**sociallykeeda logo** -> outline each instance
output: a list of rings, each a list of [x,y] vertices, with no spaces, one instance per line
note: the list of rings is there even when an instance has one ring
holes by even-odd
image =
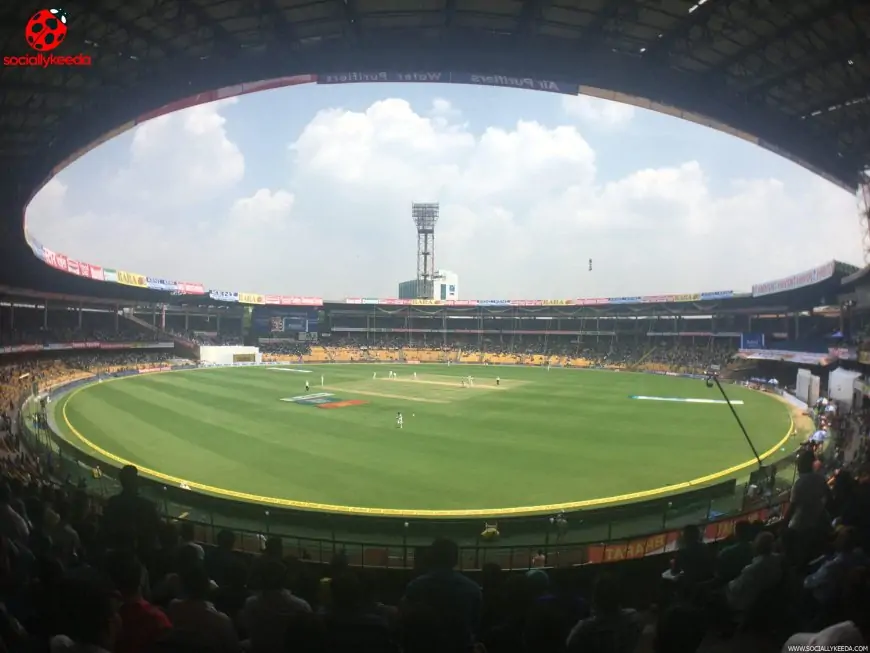
[[[81,54],[77,55],[58,55],[51,53],[64,42],[68,32],[68,18],[66,12],[62,9],[42,9],[33,14],[25,26],[24,33],[26,44],[37,53],[33,54],[3,57],[3,65],[13,67],[37,67],[46,68],[50,66],[92,66],[90,55]]]
[[[73,56],[61,56],[50,54],[40,54],[35,55],[9,56],[3,56],[3,65],[13,67],[39,67],[46,68],[50,66],[92,66],[91,56],[82,54]]]

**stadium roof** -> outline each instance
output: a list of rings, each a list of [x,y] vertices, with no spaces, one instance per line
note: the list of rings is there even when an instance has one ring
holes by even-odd
[[[3,212],[0,258],[19,267],[32,261],[21,227],[24,205],[60,162],[125,123],[175,100],[228,85],[292,75],[382,71],[403,73],[444,71],[552,80],[585,92],[648,106],[728,130],[789,157],[845,187],[855,189],[870,166],[870,4],[854,0],[342,0],[79,0],[65,4],[70,32],[57,52],[64,55],[88,54],[91,67],[5,65],[0,71],[0,164],[8,174],[0,180],[0,208]],[[9,0],[0,5],[0,45],[4,57],[32,54],[24,39],[24,27],[38,5]]]

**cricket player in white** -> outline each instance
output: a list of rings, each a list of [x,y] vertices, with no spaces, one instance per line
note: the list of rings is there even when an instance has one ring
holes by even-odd
[[[306,381],[305,384],[305,390],[307,393],[310,389],[310,386],[308,381]]]
[[[417,380],[417,374],[415,371],[413,374],[413,379],[416,380]]]
[[[499,386],[500,386],[500,377],[497,377],[496,380],[496,385]]]
[[[398,411],[396,420],[397,428],[402,429],[403,427],[403,417],[401,412],[399,412]]]
[[[469,386],[473,387],[474,386],[473,377],[469,375],[467,381],[468,379],[468,382]]]
[[[377,372],[374,372],[373,375],[373,379],[374,381],[377,377]]]
[[[324,380],[324,376],[321,376],[321,386],[323,387],[325,382]]]
[[[391,370],[389,373],[388,378],[397,378],[397,375]]]

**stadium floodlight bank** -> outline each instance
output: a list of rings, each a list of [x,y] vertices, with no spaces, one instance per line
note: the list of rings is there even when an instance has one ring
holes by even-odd
[[[440,215],[440,203],[413,203],[411,208],[412,218],[417,230],[417,298],[422,299],[432,297],[435,274],[435,227]]]

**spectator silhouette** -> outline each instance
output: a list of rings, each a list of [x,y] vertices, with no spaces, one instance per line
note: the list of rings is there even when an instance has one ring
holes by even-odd
[[[438,618],[448,643],[446,651],[465,651],[475,642],[480,624],[482,608],[482,595],[480,587],[455,569],[459,559],[459,550],[457,544],[449,539],[439,538],[433,542],[428,552],[428,571],[408,584],[405,594],[405,600],[408,605],[428,608],[430,616]]]
[[[267,653],[280,649],[286,631],[293,618],[301,613],[311,613],[311,607],[307,602],[293,595],[285,586],[287,574],[286,567],[278,560],[268,559],[260,566],[261,590],[247,600],[240,616],[240,624],[248,632],[251,653]]]
[[[149,559],[156,543],[160,527],[160,522],[156,506],[150,501],[139,495],[139,484],[138,469],[131,465],[126,465],[120,470],[119,479],[122,488],[121,492],[108,500],[104,513],[104,525],[111,544],[124,546],[127,542],[134,542],[138,553]]]
[[[106,562],[107,572],[122,600],[119,612],[122,628],[115,653],[146,653],[171,627],[171,623],[165,613],[145,600],[142,591],[142,587],[145,570],[132,552],[124,551],[113,551],[108,554]]]
[[[615,577],[604,572],[596,580],[592,601],[592,613],[590,617],[580,620],[573,628],[567,638],[567,653],[632,653],[637,645],[642,629],[640,620],[635,610],[622,608],[619,583]]]

